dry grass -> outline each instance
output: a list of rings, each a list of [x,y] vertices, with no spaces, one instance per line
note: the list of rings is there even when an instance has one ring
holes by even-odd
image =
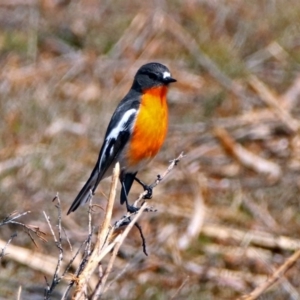
[[[0,160],[1,220],[14,211],[32,211],[20,221],[37,227],[48,234],[48,242],[36,240],[37,248],[27,234],[14,225],[0,226],[0,238],[5,244],[16,230],[19,234],[8,245],[0,267],[0,299],[16,299],[21,292],[21,299],[41,299],[46,284],[43,276],[50,278],[55,269],[53,262],[59,255],[42,212],[46,211],[54,225],[57,218],[55,205],[51,201],[58,191],[62,203],[63,215],[62,224],[75,252],[88,235],[88,206],[67,217],[65,213],[94,165],[107,123],[116,105],[128,89],[137,68],[145,62],[158,61],[167,64],[178,82],[169,92],[170,122],[169,135],[163,149],[151,166],[140,174],[144,181],[152,182],[182,150],[187,154],[178,167],[155,191],[152,204],[159,212],[143,214],[140,221],[147,242],[148,258],[143,254],[139,232],[134,228],[122,246],[108,279],[111,284],[103,299],[234,299],[250,292],[265,281],[292,253],[300,248],[299,182],[300,162],[299,108],[298,103],[300,92],[299,53],[300,4],[297,0],[285,1],[157,1],[142,5],[140,1],[55,1],[6,0],[0,3]],[[300,299],[299,261],[260,299]],[[28,261],[19,261],[13,254],[23,250],[32,256],[32,250],[46,266],[37,268]],[[104,180],[93,202],[105,207],[110,181]],[[52,299],[59,299],[67,284],[64,280],[57,287]],[[116,202],[112,220],[118,220],[125,210]],[[105,215],[100,208],[92,214],[96,225]],[[67,240],[63,238],[66,262],[72,257]],[[135,199],[141,190],[135,185],[130,199]]]

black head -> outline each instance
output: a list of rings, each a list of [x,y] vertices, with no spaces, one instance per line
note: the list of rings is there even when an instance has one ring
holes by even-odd
[[[159,63],[150,63],[143,65],[137,72],[135,76],[133,84],[133,88],[140,90],[148,89],[149,88],[156,87],[164,85],[168,85],[169,83],[176,82],[176,79],[172,78],[171,74],[168,68],[165,66]]]

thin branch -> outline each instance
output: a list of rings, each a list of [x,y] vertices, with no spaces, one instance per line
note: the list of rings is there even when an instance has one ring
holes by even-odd
[[[128,225],[122,234],[118,236],[117,237],[114,242],[115,242],[113,253],[108,264],[108,266],[104,275],[102,279],[101,280],[101,285],[99,285],[94,294],[92,300],[96,300],[99,299],[102,294],[106,291],[105,284],[109,274],[110,274],[113,265],[118,252],[125,239],[129,233],[130,231],[142,214],[147,208],[147,203],[145,202],[140,208],[138,212],[137,212],[132,220]]]
[[[46,241],[48,241],[45,238],[46,234],[40,230],[38,226],[28,225],[21,222],[17,221],[16,220],[30,213],[31,213],[31,211],[27,211],[22,213],[18,213],[15,211],[10,214],[4,219],[0,222],[0,227],[6,225],[11,224],[23,227],[23,228],[30,238],[36,247],[37,247],[37,245],[31,233],[33,233],[40,239],[45,242]]]
[[[156,179],[150,186],[151,189],[155,188],[158,184],[164,180],[167,176],[185,155],[184,154],[182,151],[179,156],[176,158],[170,161],[170,164],[165,172],[161,175],[157,175],[157,177]],[[145,192],[141,193],[137,200],[135,202],[133,206],[136,207],[137,207],[138,203],[147,195],[147,191],[143,191]]]
[[[171,298],[170,298],[171,300],[176,298],[179,293],[187,282],[189,280],[190,276],[187,276],[180,286]]]
[[[110,225],[116,192],[116,190],[120,169],[118,162],[114,169],[112,179],[111,187],[105,217],[98,235],[96,244],[94,249],[83,271],[79,276],[77,282],[77,289],[73,297],[75,299],[81,299],[86,290],[87,285],[91,276],[104,256],[114,247],[115,242],[108,245],[109,237],[112,232]]]
[[[137,223],[135,223],[135,228],[136,226],[140,234],[142,241],[142,245],[144,254],[147,256],[148,256],[148,254],[146,250],[146,241],[144,236],[142,230],[141,226]]]
[[[53,201],[57,199],[57,203],[56,207],[58,211],[58,225],[57,223],[58,231],[58,239],[56,236],[50,222],[50,219],[45,212],[44,210],[43,213],[45,217],[56,245],[59,251],[59,254],[57,262],[56,267],[50,287],[49,284],[47,288],[45,291],[45,299],[51,299],[49,298],[56,285],[61,281],[61,277],[58,275],[60,271],[63,259],[63,254],[64,252],[62,246],[62,230],[61,221],[62,223],[61,210],[60,199],[58,195],[59,194],[57,194]]]
[[[13,238],[17,236],[17,233],[14,233],[10,238],[2,249],[0,255],[0,262],[5,255],[5,252],[7,247],[11,242],[13,239]]]
[[[275,271],[272,276],[267,279],[263,284],[259,286],[255,289],[249,294],[242,297],[241,300],[254,300],[258,298],[261,295],[271,286],[284,276],[284,275],[296,262],[300,257],[300,248],[299,250],[295,252],[292,256],[290,256],[288,260]]]
[[[113,266],[118,252],[127,235],[133,226],[137,227],[141,235],[144,252],[147,256],[145,239],[140,226],[136,222],[143,212],[151,210],[147,205],[145,201],[136,213],[128,213],[128,214],[115,223],[113,227],[110,225],[116,190],[119,173],[119,164],[117,164],[114,170],[108,203],[107,205],[105,217],[98,235],[95,247],[84,269],[77,279],[77,288],[73,298],[76,299],[81,299],[83,295],[87,295],[87,285],[93,273],[100,264],[103,258],[113,249],[113,252],[107,267],[104,273],[101,272],[100,277],[92,295],[91,294],[91,299],[98,299],[106,289],[105,284]],[[169,166],[162,176],[158,175],[156,180],[149,186],[154,189],[160,182],[164,180],[171,171],[178,163],[184,155],[181,153],[176,159],[172,160]],[[123,233],[118,235],[113,239],[111,238],[116,229],[117,229],[123,226],[127,226]],[[147,192],[143,192],[135,203],[135,206],[145,196]]]
[[[88,257],[86,256],[84,256],[80,264],[74,274],[74,279],[69,282],[68,286],[63,295],[61,299],[62,300],[68,299],[67,298],[68,294],[70,290],[73,286],[76,281],[77,281],[76,279],[82,271],[84,267],[86,264]],[[71,267],[74,261],[78,255],[83,246],[86,245],[91,242],[91,235],[88,236],[88,237],[81,245],[78,249],[76,253],[70,261],[62,275],[62,277],[63,279]]]
[[[15,211],[13,212],[6,217],[1,223],[0,221],[0,227],[4,225],[11,224],[16,224],[16,223],[12,222],[15,220],[30,213],[31,213],[31,211],[27,211],[22,213],[18,213]],[[20,223],[17,223],[17,225],[18,224]],[[23,223],[22,225],[24,225]]]

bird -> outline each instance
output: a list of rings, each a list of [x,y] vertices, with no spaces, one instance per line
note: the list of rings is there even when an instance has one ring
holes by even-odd
[[[80,191],[70,207],[67,214],[73,212],[81,205],[85,204],[94,194],[98,185],[103,178],[110,176],[116,163],[119,162],[120,166],[120,172],[119,179],[121,183],[120,203],[125,204],[128,212],[132,213],[137,211],[138,209],[129,204],[128,197],[129,192],[134,181],[136,181],[148,192],[144,197],[148,199],[152,198],[152,191],[151,187],[143,183],[140,179],[136,177],[137,173],[152,161],[161,148],[166,137],[168,126],[168,112],[167,95],[169,84],[178,81],[172,77],[168,68],[163,64],[156,62],[151,62],[141,66],[136,73],[130,90],[117,106],[112,116],[106,131],[103,143],[95,166],[91,173],[89,178]]]

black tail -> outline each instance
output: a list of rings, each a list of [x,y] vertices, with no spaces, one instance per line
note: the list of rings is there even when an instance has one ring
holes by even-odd
[[[121,183],[122,185],[120,199],[120,203],[123,204],[128,201],[127,197],[128,195],[134,180],[137,173],[131,174],[133,173],[128,173],[123,176],[121,176]]]
[[[67,213],[67,215],[76,210],[79,206],[84,204],[89,201],[90,197],[93,195],[96,188],[101,178],[99,180],[99,173],[97,169],[95,168],[92,173],[90,177],[81,190],[74,201],[73,202]]]

